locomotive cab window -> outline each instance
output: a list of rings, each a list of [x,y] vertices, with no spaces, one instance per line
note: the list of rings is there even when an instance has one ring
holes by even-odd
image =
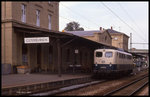
[[[112,57],[112,52],[106,52],[105,55],[105,57],[109,57],[107,58]]]
[[[102,52],[96,52],[96,57],[102,57]]]

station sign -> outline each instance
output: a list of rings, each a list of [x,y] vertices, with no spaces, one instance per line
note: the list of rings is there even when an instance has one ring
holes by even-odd
[[[49,43],[49,37],[31,37],[29,38],[24,38],[24,42],[25,44],[36,43]]]
[[[78,49],[75,49],[75,53],[78,54],[79,53]]]

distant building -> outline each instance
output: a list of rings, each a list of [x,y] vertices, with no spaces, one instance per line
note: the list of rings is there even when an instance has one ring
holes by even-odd
[[[128,42],[129,36],[126,35],[126,34],[116,31],[112,29],[107,29],[107,30],[110,34],[112,38],[112,46],[123,49],[123,50],[128,51]]]
[[[111,29],[104,29],[103,27],[103,30],[101,26],[100,29],[101,30],[86,31],[64,31],[66,32],[74,34],[85,38],[90,40],[95,41],[102,44],[116,47],[120,49],[122,49],[126,51],[128,51],[128,42],[129,36],[126,35],[126,34],[113,30],[111,26]]]
[[[85,38],[90,40],[95,41],[102,44],[111,46],[112,43],[111,40],[112,39],[108,31],[106,30],[95,30],[91,31],[66,31],[66,32],[74,34]]]

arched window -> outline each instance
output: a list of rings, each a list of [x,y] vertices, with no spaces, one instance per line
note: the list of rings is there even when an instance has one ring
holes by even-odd
[[[23,3],[21,6],[22,13],[21,18],[22,23],[23,22],[26,22],[26,7]]]
[[[40,26],[40,10],[36,10],[36,26]]]
[[[51,30],[51,15],[48,15],[48,29]]]

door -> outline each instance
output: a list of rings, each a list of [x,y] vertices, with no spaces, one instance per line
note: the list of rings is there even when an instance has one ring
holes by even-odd
[[[41,45],[37,45],[37,70],[40,71],[41,69]]]

